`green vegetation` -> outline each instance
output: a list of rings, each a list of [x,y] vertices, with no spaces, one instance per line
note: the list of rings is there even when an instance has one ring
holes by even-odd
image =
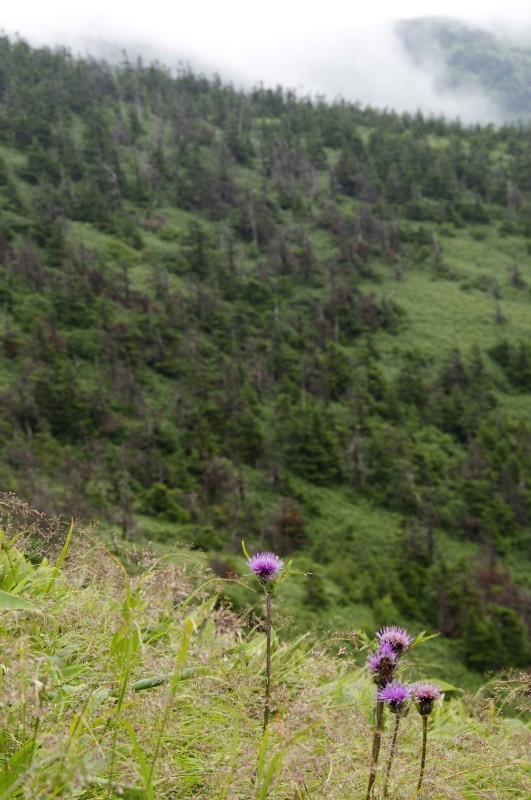
[[[464,128],[457,122],[364,109],[343,102],[327,103],[261,87],[245,94],[218,80],[125,60],[118,68],[1,38],[0,52],[0,484],[44,511],[100,520],[106,536],[115,529],[127,543],[154,542],[161,550],[177,542],[205,551],[220,578],[243,572],[240,543],[289,555],[314,576],[286,586],[284,602],[294,632],[375,628],[393,622],[443,633],[424,650],[434,661],[433,675],[461,685],[479,686],[482,673],[529,662],[529,555],[531,496],[531,406],[529,402],[529,288],[531,284],[531,129],[521,126]],[[247,591],[231,583],[223,591],[237,610],[248,604]]]
[[[250,628],[221,602],[223,582],[207,571],[202,555],[174,548],[158,559],[147,549],[115,547],[112,553],[92,534],[69,530],[5,497],[1,500],[0,589],[19,600],[6,607],[0,594],[0,720],[0,797],[4,800],[21,800],[28,797],[94,800],[112,797],[155,799],[311,798],[332,800],[364,796],[369,766],[375,688],[367,671],[345,654],[344,639],[328,638],[312,643],[306,635],[283,642],[273,635],[271,717],[266,736],[262,735],[265,634],[259,623]],[[423,786],[433,800],[445,800],[450,796],[474,800],[481,797],[526,798],[530,787],[526,775],[527,729],[516,710],[525,699],[524,677],[511,673],[473,696],[444,686],[447,698],[430,716],[429,750]],[[390,796],[413,797],[419,770],[422,724],[414,710],[402,724],[390,782]],[[431,665],[423,664],[422,645],[413,670],[410,656],[403,656],[403,677],[432,676]],[[382,764],[391,745],[392,723],[385,715],[381,755]],[[275,606],[281,606],[287,581],[277,589]],[[503,705],[512,718],[499,713]],[[252,581],[244,590],[252,595]]]

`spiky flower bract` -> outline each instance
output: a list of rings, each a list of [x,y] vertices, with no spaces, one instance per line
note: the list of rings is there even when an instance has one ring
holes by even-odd
[[[432,683],[419,683],[414,687],[413,692],[419,713],[423,716],[428,716],[432,711],[435,703],[442,695],[442,691],[440,687]]]
[[[373,674],[374,680],[378,687],[383,687],[392,681],[398,660],[398,655],[389,643],[386,642],[382,644],[377,652],[368,658],[367,665]]]
[[[405,703],[411,696],[411,690],[407,685],[396,682],[387,684],[378,691],[378,699],[384,702],[388,705],[390,710],[394,713],[400,713]]]
[[[251,570],[259,579],[262,584],[266,584],[276,578],[282,570],[284,566],[284,562],[275,554],[271,552],[262,552],[251,557],[248,561],[248,565]]]
[[[413,641],[413,638],[406,629],[394,625],[385,627],[376,633],[376,638],[381,646],[385,643],[390,644],[393,649],[399,656],[409,649]]]

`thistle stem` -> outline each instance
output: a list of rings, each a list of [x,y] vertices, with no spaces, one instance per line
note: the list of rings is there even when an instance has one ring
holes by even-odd
[[[422,749],[420,770],[419,779],[417,787],[417,792],[419,792],[421,788],[423,780],[426,760],[427,741],[428,725],[428,715],[422,715],[423,729],[423,734]]]
[[[265,732],[268,725],[270,712],[270,694],[271,672],[271,594],[266,591],[266,667],[265,690],[264,717],[263,727]]]
[[[382,723],[384,702],[377,699],[376,709],[375,726],[373,740],[372,754],[369,780],[366,797],[366,800],[371,800],[373,788],[375,782],[382,734]]]
[[[398,733],[400,722],[400,713],[398,712],[395,716],[395,724],[393,736],[389,758],[387,765],[384,787],[383,794],[383,799],[387,798],[389,780],[391,768],[395,753]]]

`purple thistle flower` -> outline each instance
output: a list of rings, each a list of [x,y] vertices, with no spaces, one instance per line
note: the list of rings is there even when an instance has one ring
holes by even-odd
[[[392,680],[399,656],[388,642],[384,642],[376,653],[370,656],[367,661],[367,665],[373,674],[375,683],[381,688],[387,684]]]
[[[275,554],[271,552],[262,552],[251,557],[247,562],[249,567],[256,575],[262,584],[264,584],[275,579],[284,567],[284,562]]]
[[[430,683],[419,683],[413,687],[413,694],[416,701],[419,712],[422,716],[428,716],[432,711],[436,700],[438,700],[442,695],[442,690],[436,684]]]
[[[388,642],[399,656],[409,649],[413,641],[413,638],[406,629],[395,626],[389,626],[383,628],[377,632],[376,637],[380,645]]]
[[[408,686],[395,682],[386,685],[378,691],[378,699],[383,702],[387,703],[390,709],[394,713],[400,713],[405,703],[411,696],[411,692]]]

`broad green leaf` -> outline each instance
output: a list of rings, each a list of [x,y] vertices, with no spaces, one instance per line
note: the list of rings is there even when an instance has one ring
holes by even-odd
[[[25,599],[6,591],[0,590],[0,610],[21,610],[36,611],[35,607]]]

